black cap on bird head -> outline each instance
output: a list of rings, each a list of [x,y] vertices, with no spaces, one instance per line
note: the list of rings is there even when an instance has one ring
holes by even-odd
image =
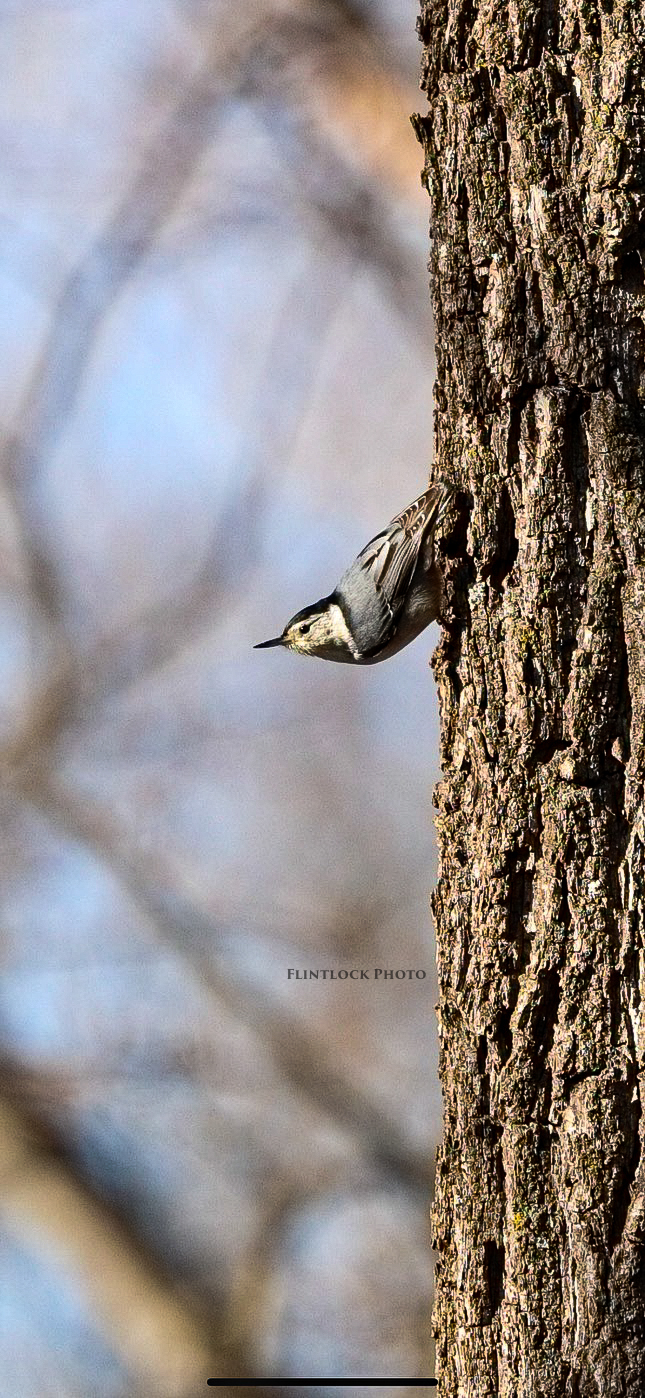
[[[285,626],[282,635],[257,644],[253,648],[268,648],[287,644],[287,639],[292,629],[324,614],[328,609],[330,602],[334,600],[334,594],[331,595],[307,606],[296,613]]]

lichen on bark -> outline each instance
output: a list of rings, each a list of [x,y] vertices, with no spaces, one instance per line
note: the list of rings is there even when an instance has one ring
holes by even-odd
[[[461,516],[447,542],[447,628],[434,660],[441,704],[443,779],[436,792],[441,871],[434,899],[438,942],[444,1137],[438,1158],[436,1204],[438,1370],[443,1398],[590,1398],[645,1394],[645,1168],[643,1156],[645,817],[645,12],[630,0],[423,0],[420,23],[429,114],[415,119],[431,206],[431,276],[437,335],[436,468],[460,487]]]

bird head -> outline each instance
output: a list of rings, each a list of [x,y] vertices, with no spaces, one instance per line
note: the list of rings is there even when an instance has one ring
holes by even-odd
[[[350,661],[354,659],[349,633],[341,608],[332,595],[306,607],[294,615],[285,627],[280,636],[258,644],[255,648],[266,648],[274,646],[282,646],[299,653],[337,660],[346,659]]]

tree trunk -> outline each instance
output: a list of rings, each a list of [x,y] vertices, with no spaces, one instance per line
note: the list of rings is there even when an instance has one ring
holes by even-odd
[[[442,1398],[557,1398],[645,1394],[645,1176],[642,1115],[645,858],[645,285],[642,260],[645,207],[645,18],[640,0],[424,0],[420,25],[430,115],[415,122],[425,148],[433,237],[431,268],[437,331],[436,469],[463,488],[461,522],[448,538],[447,631],[434,659],[442,714],[443,779],[436,794],[441,864],[434,904],[438,938],[444,1137],[438,1160],[436,1206],[438,1371]]]

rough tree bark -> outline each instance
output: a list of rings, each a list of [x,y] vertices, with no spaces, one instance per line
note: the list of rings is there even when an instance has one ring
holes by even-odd
[[[438,469],[463,488],[462,524],[448,537],[448,630],[434,659],[442,712],[443,780],[437,791],[441,870],[434,903],[439,949],[444,1139],[438,1162],[436,1207],[438,1369],[442,1398],[645,1396],[645,1167],[643,1152],[645,817],[645,282],[643,270],[645,203],[645,18],[639,0],[424,0],[420,25],[430,115],[416,120],[432,209],[431,269],[437,332],[436,453]]]

